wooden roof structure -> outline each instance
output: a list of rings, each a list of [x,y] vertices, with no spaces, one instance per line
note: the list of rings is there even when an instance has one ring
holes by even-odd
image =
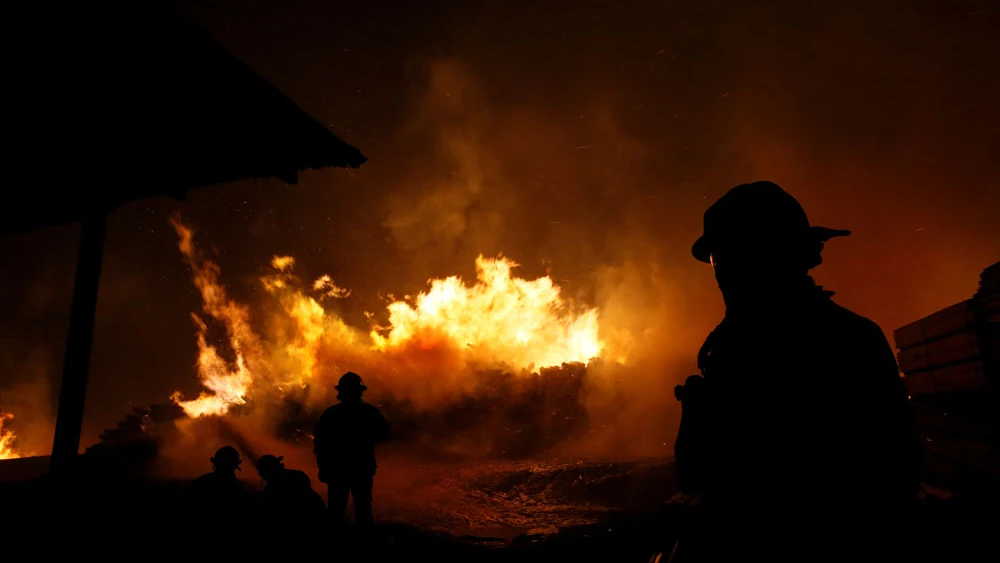
[[[357,167],[367,160],[358,149],[344,142],[202,31],[163,4],[146,0],[139,2],[72,3],[53,9],[54,17],[35,6],[19,7],[19,17],[8,19],[19,21],[24,30],[5,39],[12,76],[6,81],[15,98],[8,101],[7,146],[13,148],[14,177],[6,176],[18,199],[0,207],[0,235],[77,221],[94,209],[112,209],[124,203],[155,196],[183,197],[188,189],[247,178],[275,177],[294,184],[299,170],[328,167]]]
[[[55,225],[83,222],[52,459],[54,473],[72,466],[79,449],[107,216],[121,204],[156,196],[183,198],[189,189],[248,178],[275,177],[294,184],[300,170],[330,167],[358,167],[368,159],[357,149],[341,140],[255,72],[164,3],[152,0],[132,1],[117,0],[92,3],[16,3],[6,12],[9,32],[0,39],[4,44],[6,94],[4,201],[0,206],[0,234],[19,233]]]

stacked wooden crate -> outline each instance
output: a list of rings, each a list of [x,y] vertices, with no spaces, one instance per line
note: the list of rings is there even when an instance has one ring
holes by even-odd
[[[943,392],[982,389],[986,387],[986,374],[982,359],[979,333],[974,299],[968,299],[896,330],[894,334],[898,351],[898,361],[911,395],[918,396]]]
[[[1000,262],[983,271],[979,290],[973,298],[946,308],[895,331],[899,365],[911,397],[925,449],[929,479],[942,485],[971,492],[1000,493],[1000,427],[998,423],[997,392],[1000,386],[997,370],[1000,359]]]

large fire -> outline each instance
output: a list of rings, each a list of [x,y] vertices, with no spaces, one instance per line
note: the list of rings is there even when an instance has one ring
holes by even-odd
[[[14,432],[4,428],[4,422],[14,418],[12,414],[8,413],[0,412],[0,460],[13,459],[21,457],[14,448],[13,445],[15,438]]]
[[[196,371],[205,389],[197,399],[184,400],[178,391],[171,398],[191,417],[224,414],[254,398],[275,398],[323,378],[325,382],[350,369],[391,375],[398,386],[426,394],[426,388],[448,386],[452,389],[462,388],[461,374],[475,368],[499,368],[522,373],[535,373],[544,368],[571,362],[586,363],[602,355],[605,346],[599,335],[598,309],[576,306],[548,276],[528,281],[511,275],[518,264],[504,257],[477,257],[477,282],[468,285],[458,276],[429,280],[429,289],[414,297],[388,303],[388,326],[377,326],[374,314],[368,314],[371,326],[363,330],[351,326],[322,306],[322,300],[347,298],[352,293],[326,276],[305,284],[294,275],[295,258],[277,255],[271,261],[272,272],[260,279],[265,290],[276,298],[278,308],[266,339],[251,328],[249,308],[231,299],[219,280],[220,268],[194,247],[192,230],[174,219],[181,252],[192,269],[193,281],[201,293],[203,313],[223,326],[235,360],[228,363],[208,341],[208,327],[200,316],[192,314],[197,330],[198,358]]]
[[[601,355],[603,344],[598,337],[598,318],[596,309],[588,309],[578,316],[568,313],[559,288],[547,276],[531,281],[512,277],[511,271],[517,264],[505,258],[487,259],[480,255],[476,260],[477,283],[470,288],[457,276],[430,281],[430,290],[417,296],[413,305],[404,301],[396,301],[389,305],[390,327],[386,336],[373,329],[371,336],[376,348],[385,351],[403,347],[416,340],[423,341],[423,334],[447,338],[485,363],[502,363],[529,370],[560,365],[565,362],[586,362]]]

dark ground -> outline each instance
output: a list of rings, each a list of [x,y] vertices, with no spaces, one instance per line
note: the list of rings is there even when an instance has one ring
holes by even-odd
[[[151,481],[83,473],[72,480],[37,479],[0,484],[0,535],[7,547],[27,546],[107,559],[161,559],[170,557],[203,558],[217,555],[243,558],[248,556],[315,557],[318,549],[335,550],[339,560],[396,561],[401,559],[443,561],[596,561],[644,562],[660,550],[668,553],[685,519],[676,507],[636,511],[608,511],[594,524],[566,527],[550,535],[522,535],[512,538],[462,536],[428,531],[400,522],[380,522],[373,536],[362,543],[353,532],[340,540],[332,534],[308,531],[278,532],[253,509],[235,518],[199,520],[204,514],[196,514],[186,499],[186,482]],[[926,497],[911,529],[913,554],[904,560],[936,562],[997,561],[998,504],[983,501]],[[779,532],[747,548],[748,559],[766,559],[769,543],[782,541]],[[858,510],[864,510],[863,499],[859,499]],[[830,515],[838,520],[851,515]]]

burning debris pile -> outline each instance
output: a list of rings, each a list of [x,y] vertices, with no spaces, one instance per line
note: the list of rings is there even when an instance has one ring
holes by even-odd
[[[580,436],[587,426],[587,414],[579,398],[587,375],[587,368],[581,362],[543,369],[534,374],[499,370],[482,370],[471,374],[476,383],[470,392],[454,401],[432,410],[421,409],[406,398],[388,395],[377,404],[393,424],[394,442],[416,446],[419,451],[430,452],[446,457],[523,458],[548,450],[566,439]],[[322,412],[322,407],[307,408],[304,395],[286,396],[283,411],[278,416],[276,434],[290,443],[311,439],[310,434]]]
[[[470,394],[436,412],[424,413],[408,408],[406,403],[386,405],[386,411],[396,423],[398,438],[415,442],[425,451],[443,451],[442,443],[455,454],[496,458],[523,458],[548,450],[566,439],[578,436],[587,427],[587,414],[580,400],[580,395],[587,374],[586,367],[581,362],[542,369],[538,374],[523,373],[519,374],[497,370],[476,373],[478,384]]]
[[[606,347],[599,336],[598,309],[579,306],[567,298],[548,276],[528,281],[511,275],[517,264],[506,258],[477,258],[477,281],[470,285],[457,276],[430,280],[428,291],[387,304],[388,324],[380,327],[370,312],[368,330],[357,329],[323,307],[323,300],[348,298],[352,293],[325,275],[310,283],[295,276],[293,256],[274,256],[269,273],[259,278],[264,290],[273,297],[277,312],[268,326],[252,325],[249,306],[232,299],[222,282],[220,267],[201,253],[188,226],[174,218],[180,248],[202,298],[202,314],[193,314],[198,346],[197,372],[205,391],[191,400],[176,392],[171,399],[188,417],[243,415],[265,419],[280,439],[306,441],[323,408],[333,400],[329,390],[342,372],[357,371],[376,383],[373,399],[392,417],[398,437],[430,447],[446,443],[453,453],[518,456],[542,450],[584,428],[587,419],[579,398],[591,362],[603,355]],[[224,330],[233,361],[226,361],[208,336],[218,326]]]

